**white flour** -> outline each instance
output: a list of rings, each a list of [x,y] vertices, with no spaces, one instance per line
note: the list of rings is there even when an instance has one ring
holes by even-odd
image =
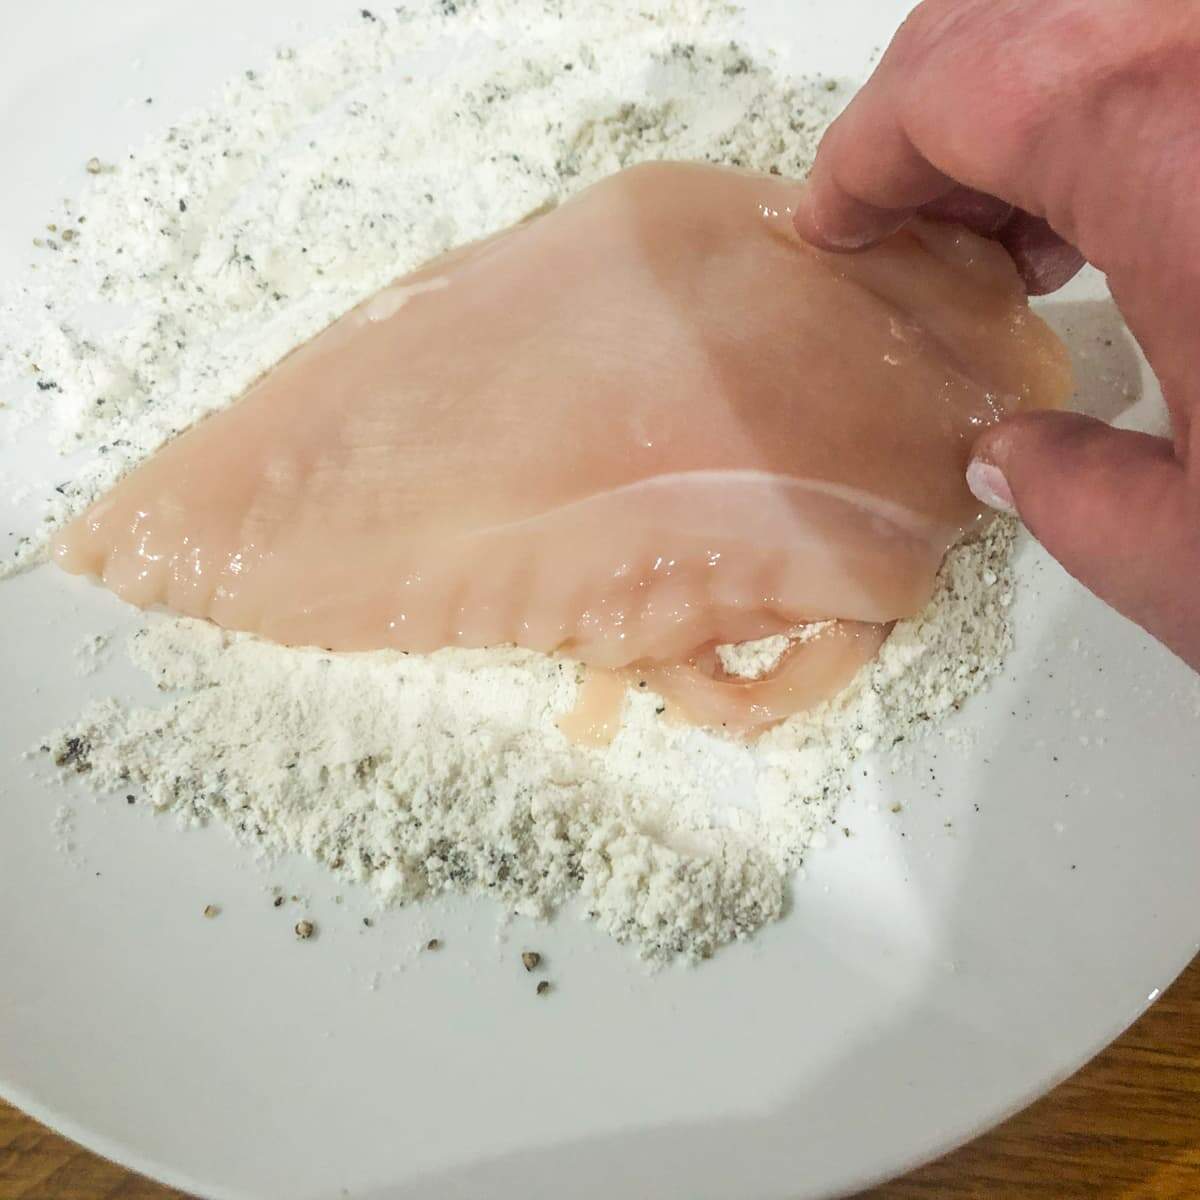
[[[791,85],[737,46],[720,5],[684,0],[644,13],[627,0],[576,6],[484,0],[442,0],[367,13],[335,41],[280,53],[275,62],[232,83],[222,99],[116,165],[94,164],[82,197],[54,218],[31,274],[0,305],[0,369],[26,389],[2,415],[7,431],[46,425],[61,448],[86,453],[72,480],[47,496],[45,525],[12,549],[9,570],[36,560],[48,530],[178,431],[235,398],[266,366],[353,304],[438,252],[506,225],[620,167],[645,158],[707,158],[797,176],[807,165],[834,98],[822,83]],[[266,854],[298,849],[396,902],[451,888],[489,890],[513,910],[545,915],[577,895],[599,925],[654,959],[704,955],[780,915],[788,875],[832,815],[858,754],[904,741],[959,704],[997,670],[1009,643],[1011,527],[1002,523],[984,540],[951,555],[930,612],[897,628],[880,657],[837,703],[770,732],[752,748],[664,721],[652,693],[630,694],[622,733],[606,752],[570,746],[553,725],[575,694],[576,665],[521,651],[348,655],[286,650],[194,622],[154,617],[133,640],[134,660],[174,696],[158,709],[103,702],[46,743],[55,760],[99,790],[135,791],[190,820],[217,818]],[[730,653],[726,665],[759,670],[780,653],[779,643]],[[450,49],[466,47],[452,71],[425,71]],[[15,493],[34,479],[5,481]]]

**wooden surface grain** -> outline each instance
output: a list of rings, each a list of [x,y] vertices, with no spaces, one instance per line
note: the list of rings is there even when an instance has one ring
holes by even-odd
[[[862,1200],[981,1200],[1192,1200],[1200,1196],[1200,962],[1199,958],[1135,1026],[1094,1061],[1043,1100],[975,1142],[905,1178],[871,1191]],[[181,1194],[141,1178],[83,1150],[0,1102],[0,1200],[168,1200]]]

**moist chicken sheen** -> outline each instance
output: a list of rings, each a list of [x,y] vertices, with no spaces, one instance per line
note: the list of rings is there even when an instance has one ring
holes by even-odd
[[[434,261],[358,306],[269,371],[239,402],[176,438],[60,532],[52,552],[65,570],[98,576],[117,595],[286,643],[352,651],[389,647],[419,652],[507,643],[574,656],[593,668],[651,668],[666,693],[684,666],[692,699],[708,648],[830,619],[856,623],[843,638],[851,670],[881,638],[861,632],[916,613],[928,601],[944,552],[983,518],[963,479],[970,444],[981,429],[1017,409],[1061,405],[1072,386],[1065,348],[1032,312],[1006,251],[955,226],[917,222],[876,249],[833,257],[802,243],[790,228],[792,182],[709,165],[661,163],[627,169],[543,215]],[[798,688],[807,705],[847,681],[824,646],[816,668],[826,686]],[[815,640],[796,647],[786,665],[793,680]],[[738,710],[739,687],[712,678],[714,687]]]

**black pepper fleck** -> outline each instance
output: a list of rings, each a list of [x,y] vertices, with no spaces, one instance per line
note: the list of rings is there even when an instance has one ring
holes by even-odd
[[[79,773],[84,773],[90,770],[91,766],[88,756],[92,748],[90,743],[85,739],[75,736],[67,739],[63,747],[55,756],[54,761],[57,767],[72,767]]]

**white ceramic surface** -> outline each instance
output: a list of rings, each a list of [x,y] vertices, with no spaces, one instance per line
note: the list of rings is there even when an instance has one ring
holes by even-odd
[[[96,694],[150,695],[126,666],[80,679],[72,651],[87,634],[132,628],[133,618],[110,596],[45,568],[0,589],[0,1093],[94,1149],[205,1196],[305,1200],[328,1197],[673,1197],[760,1200],[834,1195],[900,1170],[977,1132],[1061,1079],[1131,1021],[1196,951],[1200,908],[1197,694],[1193,679],[1166,653],[1082,593],[1032,546],[1021,552],[1020,641],[1004,680],[961,715],[980,735],[972,758],[931,745],[913,781],[896,785],[868,775],[843,817],[855,834],[814,855],[786,920],[701,968],[647,976],[630,955],[571,917],[547,929],[516,925],[500,943],[492,906],[471,901],[386,915],[364,929],[365,901],[301,862],[260,872],[218,830],[184,834],[118,798],[98,805],[39,781],[20,753]],[[74,191],[90,155],[111,156],[286,40],[298,40],[351,16],[357,6],[333,0],[111,0],[7,4],[0,41],[0,272],[16,270],[52,202]],[[755,3],[750,22],[797,66],[860,77],[903,13],[896,0]],[[1096,352],[1095,330],[1114,328],[1111,309],[1093,278],[1050,307],[1081,348]],[[300,946],[266,890],[272,882],[309,894],[321,936]],[[515,955],[527,945],[542,951],[557,990],[538,1000]],[[63,854],[50,823],[64,802],[74,811],[73,853]],[[1129,342],[1119,332],[1102,366],[1138,370]],[[0,546],[24,518],[0,497]],[[1096,401],[1106,402],[1106,372],[1083,361]],[[411,948],[436,934],[445,948],[413,959]],[[218,920],[199,917],[207,902],[222,905]]]

